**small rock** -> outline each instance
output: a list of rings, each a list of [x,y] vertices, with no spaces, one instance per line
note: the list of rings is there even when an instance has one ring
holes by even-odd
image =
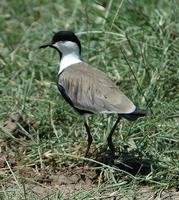
[[[72,184],[76,184],[79,180],[79,176],[75,174],[73,174],[70,178],[69,176],[69,180],[70,180]]]
[[[4,128],[5,128],[10,132],[12,133],[16,131],[17,127],[17,125],[13,122],[9,120],[7,120],[4,124]]]
[[[60,175],[58,178],[58,183],[56,184],[61,185],[66,185],[71,184],[71,180],[67,177],[63,175]]]

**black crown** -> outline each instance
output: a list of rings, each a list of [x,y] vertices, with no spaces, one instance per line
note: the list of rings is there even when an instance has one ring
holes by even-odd
[[[54,43],[60,41],[70,41],[75,42],[79,47],[81,53],[81,44],[78,38],[73,32],[69,31],[60,31],[56,33],[55,33],[52,39],[53,44]]]

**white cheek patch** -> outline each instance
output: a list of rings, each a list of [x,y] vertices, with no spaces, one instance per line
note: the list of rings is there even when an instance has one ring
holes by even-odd
[[[60,42],[57,42],[52,45],[53,46],[57,48],[60,48]]]
[[[60,62],[60,66],[59,73],[65,69],[65,68],[70,66],[74,64],[82,62],[80,58],[79,49],[78,45],[74,42],[68,41],[61,41],[54,43],[53,46],[54,47],[58,49],[62,54],[62,56]]]

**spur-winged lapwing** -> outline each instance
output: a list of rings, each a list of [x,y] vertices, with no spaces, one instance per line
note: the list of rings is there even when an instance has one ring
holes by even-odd
[[[113,154],[115,150],[112,141],[112,135],[115,130],[117,125],[122,117],[130,121],[134,121],[139,117],[145,116],[145,112],[137,108],[130,99],[126,96],[119,89],[111,79],[106,76],[104,72],[103,72],[98,69],[94,68],[80,59],[81,49],[81,44],[79,40],[76,35],[72,32],[68,31],[61,31],[56,33],[55,33],[50,43],[40,46],[40,48],[44,48],[49,47],[56,49],[59,53],[60,57],[59,70],[58,76],[57,83],[58,88],[61,94],[68,103],[82,116],[88,137],[87,139],[88,145],[86,151],[85,156],[87,156],[90,146],[92,142],[92,138],[89,127],[87,119],[87,114],[104,113],[114,113],[118,115],[117,121],[114,124],[110,133],[109,134],[107,139],[108,145]]]

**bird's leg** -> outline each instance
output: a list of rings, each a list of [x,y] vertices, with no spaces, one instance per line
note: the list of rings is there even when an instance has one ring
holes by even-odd
[[[87,139],[88,145],[85,153],[85,157],[87,157],[91,144],[93,139],[91,133],[90,134],[90,129],[88,123],[87,116],[85,115],[83,115],[83,119],[85,128],[87,133]]]
[[[114,146],[112,142],[112,136],[117,126],[117,125],[119,122],[121,118],[118,114],[118,117],[111,130],[107,138],[108,145],[113,155],[115,155],[115,150]]]

